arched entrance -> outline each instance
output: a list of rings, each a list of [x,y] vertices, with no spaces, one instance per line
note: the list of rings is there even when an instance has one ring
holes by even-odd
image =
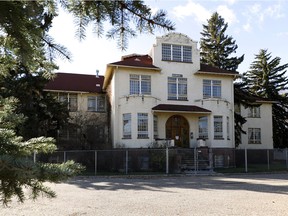
[[[166,125],[166,138],[173,139],[175,140],[175,146],[187,148],[189,148],[189,124],[187,120],[183,117],[179,115],[173,115],[167,120]]]

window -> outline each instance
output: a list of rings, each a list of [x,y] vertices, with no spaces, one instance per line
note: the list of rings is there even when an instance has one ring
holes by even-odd
[[[203,80],[203,98],[221,98],[221,81],[219,80]]]
[[[138,122],[137,126],[138,124],[138,138],[143,139],[148,138],[148,114],[146,113],[138,113],[137,116]]]
[[[78,135],[78,131],[76,126],[71,124],[70,126],[70,124],[65,126],[64,127],[59,129],[58,132],[58,139],[61,140],[77,140]]]
[[[260,106],[251,106],[253,107],[249,107],[248,110],[248,117],[251,118],[260,118]]]
[[[162,60],[167,61],[187,62],[192,62],[192,46],[187,46],[168,44],[162,44]]]
[[[223,121],[222,116],[214,116],[214,139],[223,139]]]
[[[58,98],[59,102],[66,103],[68,103],[68,93],[59,93]]]
[[[227,123],[226,121],[227,132],[226,130],[227,134],[227,140],[230,140],[230,128],[229,123],[229,119],[228,115],[226,119]]]
[[[162,44],[162,60],[171,60],[171,50],[172,48],[171,44]]]
[[[77,105],[77,94],[69,94],[69,111],[73,112],[77,111],[78,106]]]
[[[186,62],[192,62],[192,47],[190,46],[183,46],[183,61]]]
[[[59,93],[58,96],[58,102],[59,100],[62,104],[63,103],[67,104],[68,109],[70,112],[74,112],[78,110],[77,98],[77,94],[65,93]]]
[[[168,100],[187,100],[187,78],[177,77],[175,77],[171,76],[173,77],[168,77]]]
[[[131,113],[125,113],[127,114],[123,114],[123,138],[126,139],[131,139]]]
[[[172,52],[173,58],[172,56],[173,61],[178,61],[178,62],[182,61],[182,55],[181,46],[179,45],[172,45]]]
[[[154,115],[153,118],[153,127],[154,135],[154,139],[157,139],[158,137],[158,116]]]
[[[261,129],[259,128],[248,128],[248,144],[261,144]]]
[[[147,75],[140,75],[130,74],[130,94],[139,94],[150,95],[151,93],[151,76]]]
[[[105,112],[106,104],[105,96],[88,96],[88,109],[87,109],[88,111],[99,112]]]
[[[199,126],[198,124],[199,128],[198,126],[199,132],[199,138],[204,139],[208,139],[208,120],[207,116],[203,116],[205,117],[199,117],[198,122]]]

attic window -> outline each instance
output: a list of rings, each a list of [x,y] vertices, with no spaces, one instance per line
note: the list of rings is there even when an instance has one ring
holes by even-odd
[[[170,44],[162,44],[162,60],[164,61],[168,61],[185,62],[192,62],[192,46],[186,46]]]
[[[134,62],[135,61],[142,61],[138,58],[135,58]]]

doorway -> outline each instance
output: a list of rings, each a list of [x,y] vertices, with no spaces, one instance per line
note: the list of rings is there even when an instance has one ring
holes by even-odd
[[[170,139],[174,139],[175,145],[176,146],[178,147],[189,148],[189,124],[187,120],[182,116],[178,115],[173,115],[167,120],[166,125],[166,138]]]

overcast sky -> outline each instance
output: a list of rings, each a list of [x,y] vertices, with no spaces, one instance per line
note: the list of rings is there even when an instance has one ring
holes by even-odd
[[[244,62],[239,66],[238,71],[241,72],[248,70],[251,63],[260,49],[268,49],[272,54],[272,58],[277,56],[281,58],[281,65],[288,62],[288,19],[287,15],[288,7],[288,1],[284,0],[264,0],[260,1],[238,0],[224,0],[220,1],[212,0],[204,0],[200,1],[192,0],[148,0],[144,2],[154,10],[163,9],[168,12],[168,18],[175,23],[176,31],[187,35],[194,40],[199,42],[201,37],[200,33],[207,22],[213,12],[217,11],[225,20],[228,24],[227,34],[232,36],[238,46],[236,57],[245,54]],[[95,74],[97,68],[103,76],[105,74],[106,64],[121,60],[121,56],[134,53],[143,54],[148,54],[152,46],[155,42],[155,37],[165,34],[165,32],[157,32],[153,35],[140,35],[134,39],[130,39],[128,49],[124,52],[118,49],[115,41],[106,39],[105,36],[99,38],[93,33],[91,29],[87,29],[87,38],[80,42],[75,36],[75,27],[72,16],[59,9],[59,15],[54,21],[50,34],[59,43],[67,47],[72,54],[72,61],[70,62],[59,59],[56,63],[59,65],[59,72],[63,72],[89,74]]]

